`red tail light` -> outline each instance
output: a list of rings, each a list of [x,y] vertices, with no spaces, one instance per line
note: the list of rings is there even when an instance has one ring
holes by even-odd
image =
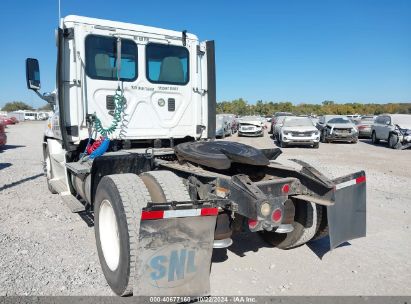
[[[275,209],[272,214],[272,220],[275,222],[280,222],[282,217],[282,213],[281,209]]]
[[[288,184],[284,184],[282,187],[282,192],[284,193],[288,193],[290,189],[290,186]]]
[[[258,222],[257,220],[253,219],[248,219],[248,224],[250,229],[253,229],[257,226]]]

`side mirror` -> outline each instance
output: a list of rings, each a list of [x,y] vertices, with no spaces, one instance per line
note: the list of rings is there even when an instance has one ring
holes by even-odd
[[[26,58],[26,76],[27,88],[36,91],[40,90],[41,87],[40,78],[39,64],[37,59],[30,58]]]

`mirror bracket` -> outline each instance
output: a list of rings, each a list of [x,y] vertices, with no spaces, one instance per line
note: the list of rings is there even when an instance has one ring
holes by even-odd
[[[56,105],[56,93],[54,92],[49,93],[45,93],[41,94],[40,92],[36,91],[34,91],[40,98],[44,100],[48,103],[52,105]]]

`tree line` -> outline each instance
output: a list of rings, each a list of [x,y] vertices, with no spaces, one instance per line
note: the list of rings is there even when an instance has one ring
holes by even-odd
[[[333,114],[345,115],[350,114],[367,114],[378,115],[384,113],[390,113],[411,114],[411,103],[389,103],[385,104],[363,103],[349,103],[339,104],[332,101],[325,101],[320,104],[312,104],[302,103],[294,106],[291,102],[274,102],[270,101],[266,102],[259,100],[254,104],[250,104],[245,100],[240,98],[230,101],[217,102],[217,113],[230,113],[240,115],[261,115],[265,116],[272,115],[276,112],[292,112],[296,114],[316,114],[318,115]],[[20,110],[35,110],[26,103],[19,101],[5,103],[1,110],[9,112]],[[40,110],[47,111],[52,110],[52,106],[49,103],[37,109]]]
[[[13,101],[5,104],[1,109],[2,111],[11,112],[17,111],[20,110],[27,110],[31,111],[35,110],[34,108],[27,104],[21,101]],[[52,111],[53,109],[53,107],[49,104],[47,104],[40,107],[36,110],[45,111]]]
[[[411,114],[411,103],[390,103],[384,104],[366,103],[348,103],[340,104],[333,101],[325,101],[320,104],[311,104],[303,103],[296,105],[290,102],[276,102],[259,100],[254,104],[250,104],[245,100],[241,98],[230,101],[217,102],[217,113],[230,113],[240,115],[260,115],[267,116],[272,115],[276,112],[291,112],[297,114],[315,114],[319,115],[332,114],[342,115],[353,114],[367,114],[378,115],[384,113],[390,113]]]

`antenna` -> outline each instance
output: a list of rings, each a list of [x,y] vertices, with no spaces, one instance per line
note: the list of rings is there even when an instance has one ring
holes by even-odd
[[[60,26],[61,14],[61,5],[60,0],[58,0],[58,26]]]

